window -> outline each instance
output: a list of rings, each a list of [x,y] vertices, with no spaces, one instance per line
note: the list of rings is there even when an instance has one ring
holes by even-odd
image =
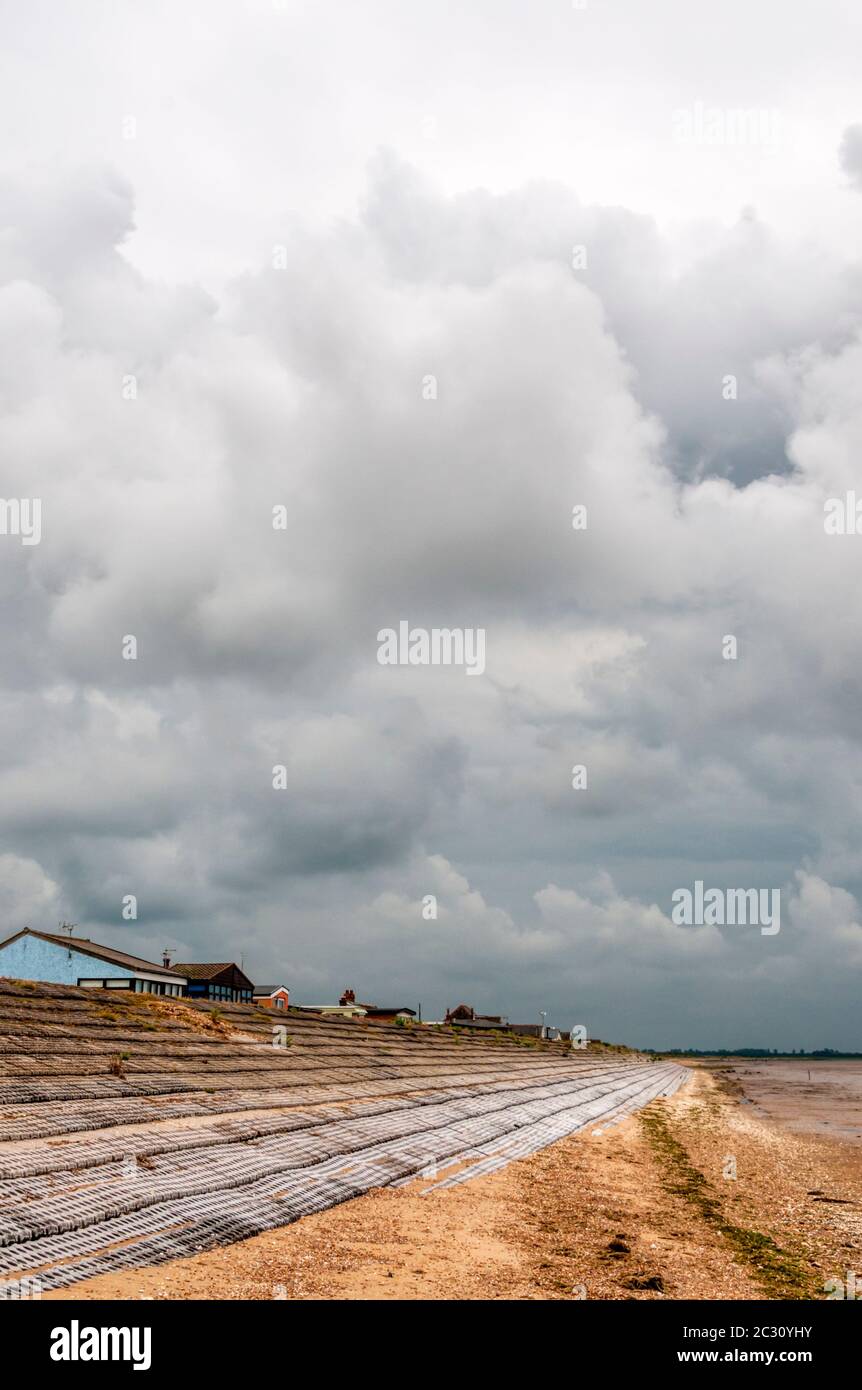
[[[285,1007],[285,1003],[283,997],[277,997],[275,1003],[276,1001],[276,1007],[282,1009]]]
[[[123,978],[111,977],[109,978],[96,979],[90,978],[79,978],[77,982],[79,987],[105,989],[116,989],[129,990],[133,988],[134,983],[131,979]]]

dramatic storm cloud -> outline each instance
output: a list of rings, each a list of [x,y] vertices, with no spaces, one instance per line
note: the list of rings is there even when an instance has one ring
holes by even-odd
[[[474,4],[446,25],[383,3],[342,10],[337,39],[301,5],[206,6],[179,21],[165,8],[70,11],[43,32],[15,6],[4,77],[11,138],[0,174],[0,471],[2,499],[41,499],[39,543],[0,535],[3,626],[0,740],[0,901],[5,929],[75,920],[86,934],[150,957],[173,945],[180,959],[243,959],[252,978],[288,982],[298,1003],[333,997],[350,984],[358,997],[441,1012],[462,1000],[515,1019],[583,1023],[593,1035],[654,1045],[862,1046],[857,1001],[862,954],[862,772],[860,536],[825,526],[825,507],[862,491],[862,273],[847,228],[862,229],[862,157],[840,6],[832,26],[837,96],[813,118],[802,97],[817,68],[762,78],[757,60],[781,35],[758,19],[734,89],[719,84],[721,33],[702,45],[683,6],[672,6],[674,43],[659,53],[646,15],[573,11],[559,5]],[[699,881],[712,888],[781,890],[781,929],[674,922],[673,892]],[[463,665],[380,665],[378,632],[411,628],[485,631],[485,672],[470,679]],[[555,53],[576,24],[598,76],[581,90]],[[594,138],[570,157],[543,136],[580,112]],[[627,101],[603,136],[599,74],[615,72]],[[737,128],[728,112],[780,108],[781,123]],[[674,144],[674,107],[693,113],[689,143]],[[513,91],[524,95],[523,129],[509,109]]]

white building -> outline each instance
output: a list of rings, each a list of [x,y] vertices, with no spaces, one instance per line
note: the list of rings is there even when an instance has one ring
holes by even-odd
[[[0,942],[0,976],[93,988],[115,989],[179,997],[187,992],[187,978],[165,964],[159,965],[85,939],[39,932],[28,928]]]

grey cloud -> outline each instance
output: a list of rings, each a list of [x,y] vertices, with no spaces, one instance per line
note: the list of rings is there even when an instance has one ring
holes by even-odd
[[[839,149],[839,158],[842,169],[855,187],[862,189],[862,124],[857,123],[847,127],[843,134]]]
[[[156,284],[130,266],[122,247],[135,217],[127,182],[103,171],[7,182],[9,226],[0,258],[0,445],[4,494],[44,497],[45,539],[29,552],[3,538],[0,585],[6,612],[0,786],[4,909],[10,923],[65,914],[147,955],[168,943],[211,958],[242,949],[254,973],[290,975],[296,991],[324,996],[354,982],[365,994],[422,994],[427,1015],[465,995],[513,1014],[588,1009],[593,1032],[647,1042],[859,1043],[849,976],[858,968],[859,705],[854,696],[862,639],[853,615],[854,539],[824,536],[822,501],[854,485],[860,444],[858,276],[832,252],[808,251],[755,217],[706,231],[688,256],[653,220],[621,207],[586,206],[560,183],[447,196],[388,155],[376,162],[361,215],[328,228],[287,226],[287,268],[246,271],[220,297],[193,286]],[[698,878],[784,887],[793,906],[776,942],[682,933],[667,920],[672,889]],[[405,618],[415,624],[487,628],[488,675],[378,666],[375,633]],[[740,401],[721,400],[723,373],[739,371]],[[588,275],[571,270],[572,243],[591,248]],[[570,767],[587,763],[591,787],[579,802]],[[122,893],[139,896],[138,922],[119,918]],[[740,636],[739,662],[721,660],[725,633]],[[571,507],[588,504],[589,529],[572,532]],[[421,918],[424,894],[440,895],[438,921]],[[121,639],[138,636],[138,661],[122,661]],[[287,791],[272,791],[273,764],[288,767]],[[273,505],[287,507],[287,531],[272,530]],[[437,400],[422,399],[422,378],[437,376]],[[137,399],[123,399],[122,379],[137,376]]]

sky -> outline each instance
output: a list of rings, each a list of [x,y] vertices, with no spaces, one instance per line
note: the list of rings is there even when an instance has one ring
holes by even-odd
[[[5,3],[0,19],[0,500],[40,499],[40,536],[0,533],[0,929],[77,924],[79,933],[150,958],[241,960],[254,981],[289,984],[293,1002],[332,1002],[347,986],[368,1002],[419,1007],[429,1020],[458,1003],[641,1046],[862,1047],[862,771],[860,535],[826,518],[862,499],[862,110],[857,81],[862,14],[850,3],[696,6],[671,0],[477,0],[431,6],[401,0]],[[694,885],[780,894],[780,929],[674,921],[675,894]],[[380,632],[482,630],[485,666],[380,664]]]

